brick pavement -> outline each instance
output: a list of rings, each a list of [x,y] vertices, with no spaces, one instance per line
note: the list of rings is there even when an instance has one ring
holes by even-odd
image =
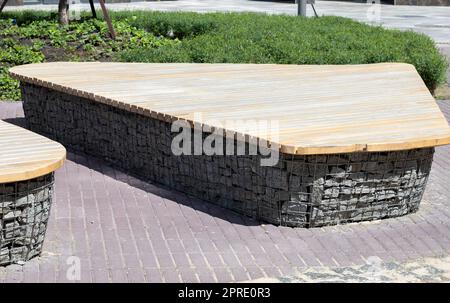
[[[67,273],[71,273],[71,256],[76,256],[80,260],[82,282],[228,282],[273,277],[290,276],[315,266],[337,267],[364,265],[369,258],[376,256],[385,261],[405,262],[425,257],[450,255],[450,146],[437,148],[430,178],[419,212],[408,216],[387,220],[311,229],[280,227],[260,223],[221,208],[134,178],[107,165],[101,160],[69,152],[65,166],[56,172],[55,198],[42,257],[31,260],[24,265],[11,265],[0,269],[0,282],[68,282]],[[21,103],[0,102],[0,117],[19,124],[23,123]],[[450,121],[450,101],[440,101],[440,107]]]

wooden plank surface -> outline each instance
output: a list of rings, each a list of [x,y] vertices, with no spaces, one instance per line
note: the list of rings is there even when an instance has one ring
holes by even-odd
[[[363,151],[388,151],[450,144],[450,127],[413,65],[398,63],[388,63],[364,65],[296,65],[248,64],[157,64],[135,63],[71,63],[59,62],[18,66],[10,70],[11,75],[19,80],[47,87],[167,121],[179,119],[194,120],[194,113],[201,113],[202,121],[194,121],[214,126],[218,126],[280,144],[282,152],[301,154],[320,154]],[[225,126],[229,120],[250,120],[277,121],[279,128],[276,136],[261,134],[259,130],[243,130],[239,128],[243,123],[235,127]]]
[[[0,120],[0,183],[5,183],[26,180],[45,175],[55,170],[61,166],[65,160],[66,152],[65,148],[60,144],[42,136],[12,124]]]

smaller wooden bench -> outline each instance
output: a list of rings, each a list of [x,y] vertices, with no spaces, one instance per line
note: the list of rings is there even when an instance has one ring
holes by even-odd
[[[52,200],[54,173],[64,162],[66,155],[66,150],[61,144],[22,128],[0,120],[0,266],[25,261],[41,253]]]

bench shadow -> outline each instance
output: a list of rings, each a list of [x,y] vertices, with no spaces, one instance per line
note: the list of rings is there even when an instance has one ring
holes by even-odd
[[[146,180],[138,176],[125,172],[121,169],[112,165],[101,158],[91,156],[80,152],[67,149],[67,160],[86,167],[117,181],[125,183],[132,187],[137,188],[146,192],[191,208],[197,211],[202,212],[219,219],[227,221],[234,224],[249,226],[257,226],[263,224],[263,222],[211,203],[194,197],[179,191],[171,189],[164,185],[159,183]]]
[[[21,117],[19,118],[15,118],[1,119],[4,121],[20,127],[27,129],[27,124],[25,118]]]
[[[71,149],[66,147],[67,151],[67,160],[71,161],[75,163],[96,171],[113,179],[127,184],[132,187],[137,188],[151,194],[156,195],[164,199],[170,200],[189,207],[195,210],[235,224],[250,226],[260,225],[262,222],[206,201],[199,199],[178,191],[169,188],[165,185],[150,181],[129,173],[115,166],[100,158],[88,155]],[[24,117],[4,119],[4,121],[21,127],[27,128],[27,124]]]

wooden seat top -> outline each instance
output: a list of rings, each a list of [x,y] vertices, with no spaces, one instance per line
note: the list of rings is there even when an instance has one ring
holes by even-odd
[[[62,145],[47,138],[7,122],[0,120],[0,183],[6,183],[26,180],[42,176],[54,171],[62,165],[66,156],[66,150]]]
[[[193,113],[201,113],[201,122],[214,126],[224,126],[228,120],[278,121],[278,138],[252,130],[243,131],[246,135],[258,137],[279,143],[283,152],[301,154],[322,154],[364,151],[387,151],[436,146],[450,143],[450,126],[413,65],[398,63],[390,63],[359,65],[285,65],[263,64],[159,64],[137,63],[71,63],[60,62],[19,66],[10,69],[11,75],[21,81],[46,87],[167,121],[182,119],[192,121],[199,118]],[[238,128],[227,127],[231,131],[242,131]]]

